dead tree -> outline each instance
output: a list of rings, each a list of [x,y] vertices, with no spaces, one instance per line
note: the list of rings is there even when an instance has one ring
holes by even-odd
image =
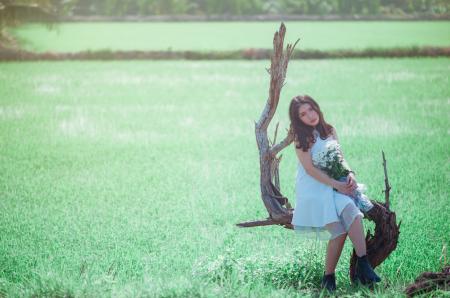
[[[409,297],[414,297],[412,296],[423,294],[437,289],[441,289],[445,291],[450,290],[450,266],[445,266],[441,272],[425,272],[421,274],[416,278],[414,283],[409,285],[405,290],[406,295]]]
[[[260,160],[260,181],[261,197],[269,215],[266,219],[240,223],[236,226],[243,227],[250,227],[270,225],[280,225],[288,229],[294,229],[291,223],[294,210],[286,197],[281,194],[279,181],[279,165],[282,156],[277,157],[278,153],[293,142],[294,138],[293,132],[289,130],[286,136],[280,143],[276,144],[278,129],[277,123],[273,142],[269,142],[267,130],[278,105],[281,90],[284,85],[288,64],[295,47],[299,40],[296,41],[294,45],[288,44],[285,51],[283,51],[286,28],[282,22],[279,30],[274,34],[273,45],[273,53],[271,59],[271,67],[267,70],[271,77],[268,100],[258,122],[255,122],[255,131]],[[375,205],[369,212],[365,214],[365,218],[374,221],[376,225],[375,234],[371,235],[369,230],[366,237],[368,258],[374,268],[383,262],[396,247],[399,235],[399,227],[396,223],[396,214],[389,210],[389,194],[390,188],[387,175],[386,161],[383,154],[383,162],[385,177],[385,204],[370,200]],[[350,276],[353,281],[356,256],[353,251],[350,268]]]

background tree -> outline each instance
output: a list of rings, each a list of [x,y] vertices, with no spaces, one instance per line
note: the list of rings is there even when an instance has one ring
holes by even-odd
[[[221,0],[101,0],[94,1],[82,0],[66,0],[61,2],[71,3],[72,15],[96,15],[113,16],[136,15],[163,15],[181,14],[204,15],[231,15],[282,14],[321,15],[333,14],[338,15],[347,15],[358,14],[367,15],[390,14],[432,14],[447,15],[450,10],[450,1],[446,0],[229,0],[225,1]]]
[[[70,4],[75,4],[68,1],[42,0],[0,0],[0,47],[4,47],[14,45],[14,41],[8,34],[6,30],[7,27],[16,26],[24,22],[31,21],[42,22],[48,24],[50,28],[58,19],[58,16],[65,13],[73,8]]]

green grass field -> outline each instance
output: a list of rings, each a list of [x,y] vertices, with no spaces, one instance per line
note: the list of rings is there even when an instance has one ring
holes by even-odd
[[[86,50],[166,50],[170,49],[175,51],[188,50],[208,51],[215,50],[234,50],[248,48],[272,48],[271,40],[274,30],[279,27],[279,22],[207,22],[169,23],[161,23],[64,23],[57,26],[50,32],[45,26],[37,24],[22,26],[14,30],[13,34],[21,41],[21,45],[26,49],[39,52],[47,51],[66,52],[74,52]],[[294,41],[300,37],[299,49],[315,49],[326,50],[349,49],[382,48],[425,46],[437,46],[446,47],[450,46],[450,21],[432,22],[428,21],[408,22],[347,22],[286,22],[287,29],[286,40]]]
[[[62,62],[0,63],[0,296],[73,296],[242,297],[288,297],[316,295],[324,264],[325,245],[302,240],[292,231],[275,226],[243,229],[234,226],[239,222],[265,218],[267,214],[259,195],[259,164],[253,121],[258,119],[267,98],[269,78],[264,68],[269,66],[268,62],[235,61],[187,62],[161,61],[133,62]],[[385,297],[402,296],[403,289],[421,272],[441,270],[442,251],[450,242],[449,168],[450,58],[430,59],[392,59],[312,60],[291,62],[278,111],[272,123],[280,120],[281,132],[288,126],[287,108],[291,97],[304,93],[311,95],[320,103],[326,117],[337,129],[346,158],[357,173],[358,182],[367,184],[369,197],[383,201],[384,178],[380,151],[385,150],[392,189],[391,204],[402,224],[398,247],[376,271],[384,279],[373,295]],[[280,170],[282,191],[295,206],[294,188],[297,160],[292,146],[284,150]],[[367,290],[350,288],[347,274],[351,243],[347,242],[337,270],[339,295],[348,296],[371,294]]]

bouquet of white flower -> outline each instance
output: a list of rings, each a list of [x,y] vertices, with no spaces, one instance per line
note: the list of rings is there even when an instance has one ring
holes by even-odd
[[[335,140],[331,140],[326,143],[325,150],[317,153],[312,156],[312,161],[314,166],[322,170],[327,173],[330,177],[339,181],[346,181],[347,176],[350,172],[344,164],[344,160],[341,151],[339,143]],[[364,184],[360,184],[358,183],[356,188],[351,196],[355,203],[355,204],[361,211],[366,212],[370,210],[373,206],[369,199],[362,193],[366,191],[366,188]]]

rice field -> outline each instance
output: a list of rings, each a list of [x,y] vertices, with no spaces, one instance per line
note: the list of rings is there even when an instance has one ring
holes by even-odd
[[[212,51],[235,50],[249,48],[272,48],[271,39],[275,30],[279,28],[279,22],[197,22],[107,23],[62,23],[55,26],[53,30],[49,30],[46,26],[39,24],[31,24],[18,27],[11,32],[19,40],[22,47],[30,51],[41,52],[51,51],[58,52],[75,52],[89,50],[165,50],[182,51],[186,50],[201,51]],[[425,46],[446,47],[450,46],[450,21],[416,21],[412,22],[400,21],[383,22],[379,21],[311,22],[288,21],[286,39],[292,42],[300,38],[298,49],[305,50],[312,49],[329,50],[356,49],[360,50],[369,48],[376,49],[421,47]]]
[[[242,229],[234,225],[239,222],[265,218],[267,213],[259,196],[259,161],[254,132],[254,121],[258,119],[267,98],[269,78],[264,68],[270,65],[265,61],[125,61],[119,62],[59,62],[1,63],[0,69],[0,296],[15,297],[43,296],[188,297],[301,297],[318,295],[325,254],[325,244],[302,240],[291,231],[276,226]],[[273,124],[279,121],[282,133],[288,125],[288,106],[290,98],[298,94],[310,94],[320,103],[327,120],[336,127],[346,158],[357,174],[358,181],[367,184],[369,197],[383,201],[384,178],[380,151],[385,150],[391,186],[391,208],[402,222],[398,247],[386,261],[375,269],[384,280],[374,291],[351,287],[347,273],[352,244],[347,241],[336,272],[339,296],[402,297],[403,288],[422,272],[440,270],[450,241],[449,166],[450,58],[424,59],[367,59],[291,61],[287,81]],[[280,173],[282,191],[295,206],[294,189],[297,160],[292,146],[284,150]],[[448,292],[436,291],[433,296],[448,296]],[[51,45],[64,52],[64,46]],[[369,222],[365,228],[374,229]]]

